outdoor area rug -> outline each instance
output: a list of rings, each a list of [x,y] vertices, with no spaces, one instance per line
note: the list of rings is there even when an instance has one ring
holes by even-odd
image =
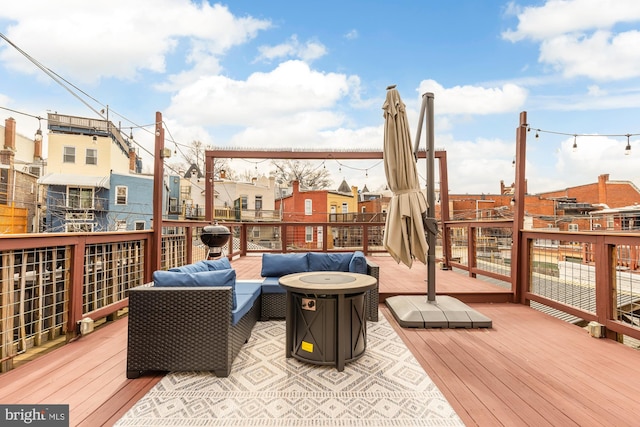
[[[300,427],[331,426],[354,427],[389,426],[463,426],[464,424],[381,313],[380,321],[367,323],[367,349],[359,359],[346,364],[343,372],[338,372],[335,367],[315,365],[301,362],[293,358],[285,359],[285,321],[258,322],[254,328],[249,342],[244,345],[233,364],[231,375],[226,378],[218,378],[207,372],[169,373],[117,422],[115,426],[291,426]]]

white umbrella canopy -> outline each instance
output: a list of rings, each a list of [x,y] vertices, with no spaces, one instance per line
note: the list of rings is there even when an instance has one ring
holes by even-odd
[[[424,194],[420,189],[416,164],[411,141],[405,107],[395,86],[389,86],[387,90],[386,100],[383,106],[385,122],[383,155],[385,172],[389,188],[393,193],[386,221],[383,245],[394,259],[399,263],[401,262],[411,268],[414,258],[426,264],[428,247],[425,235],[425,225],[424,221],[428,205]]]

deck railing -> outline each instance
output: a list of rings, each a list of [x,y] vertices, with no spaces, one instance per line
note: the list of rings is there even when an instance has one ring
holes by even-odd
[[[439,240],[445,244],[439,257],[443,268],[454,267],[468,271],[472,277],[483,276],[499,281],[512,290],[513,302],[528,303],[532,301],[605,326],[609,338],[617,338],[620,333],[640,340],[640,257],[640,234],[619,234],[600,232],[550,232],[534,230],[522,230],[522,248],[513,248],[510,221],[446,222]],[[78,335],[82,319],[110,319],[128,306],[127,289],[149,282],[156,267],[151,266],[152,230],[131,232],[0,235],[0,370],[10,370],[16,355],[60,337],[70,340]],[[366,255],[385,252],[382,242],[384,223],[333,222],[301,223],[284,222],[263,224],[224,222],[231,232],[230,241],[222,248],[224,256],[233,257],[266,252],[337,251],[362,250]],[[206,259],[209,249],[198,240],[203,222],[163,221],[161,263],[157,268],[164,269]],[[516,275],[513,261],[520,262]]]

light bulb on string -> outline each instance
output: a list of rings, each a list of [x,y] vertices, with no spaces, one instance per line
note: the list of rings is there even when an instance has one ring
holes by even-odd
[[[631,154],[630,137],[632,135],[628,134],[627,135],[627,144],[625,148],[625,155],[629,155]]]
[[[540,129],[536,130],[535,138],[538,139],[539,137],[539,130]]]
[[[574,140],[572,148],[573,152],[576,152],[577,150],[577,135],[574,134]]]

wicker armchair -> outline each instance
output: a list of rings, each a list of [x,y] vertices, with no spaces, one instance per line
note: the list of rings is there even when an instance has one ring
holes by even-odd
[[[156,287],[144,285],[129,290],[128,342],[127,355],[127,378],[136,378],[146,371],[211,371],[220,377],[228,377],[233,362],[243,344],[249,339],[252,329],[260,314],[260,298],[258,298],[251,309],[233,326],[232,321],[232,287]]]
[[[285,318],[286,314],[286,294],[282,293],[263,293],[261,297],[262,305],[261,320],[278,319]],[[376,278],[376,287],[366,292],[365,299],[365,306],[367,314],[367,320],[376,322],[379,320],[378,316],[379,294],[379,266],[368,259],[367,260],[367,274]]]

